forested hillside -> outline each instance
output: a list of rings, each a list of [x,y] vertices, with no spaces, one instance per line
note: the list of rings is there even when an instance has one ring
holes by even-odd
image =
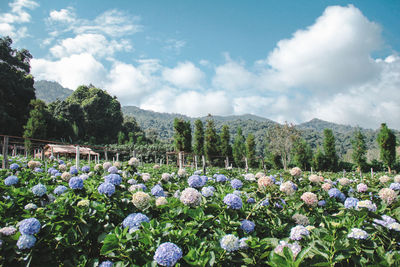
[[[35,81],[34,86],[36,93],[36,98],[40,99],[47,103],[55,102],[58,98],[60,101],[64,100],[73,93],[73,90],[66,88],[62,87],[59,83],[50,81],[40,80],[42,81]]]

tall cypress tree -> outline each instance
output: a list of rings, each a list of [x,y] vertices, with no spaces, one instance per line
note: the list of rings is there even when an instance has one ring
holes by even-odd
[[[232,158],[232,148],[230,144],[230,139],[229,126],[225,125],[223,125],[222,130],[220,136],[220,151],[222,156],[230,158],[231,156]]]
[[[380,147],[380,158],[383,162],[388,168],[389,173],[391,173],[391,168],[394,162],[395,162],[396,154],[396,138],[392,131],[387,127],[386,123],[382,123],[381,126],[380,131],[377,138],[377,141]]]
[[[196,155],[204,155],[204,129],[202,121],[198,119],[198,120],[195,121],[194,140],[193,150]]]
[[[175,118],[174,121],[174,143],[175,151],[177,152],[184,151],[185,143],[184,133],[185,129],[184,122],[182,119]]]
[[[240,126],[237,130],[237,132],[234,140],[233,149],[233,157],[236,165],[239,166],[243,166],[243,157],[244,157],[246,152],[245,143],[245,139],[242,133],[242,130]]]
[[[256,147],[255,138],[253,134],[251,133],[249,133],[246,140],[246,156],[248,161],[248,165],[251,167],[255,167],[256,165]]]
[[[212,157],[218,155],[218,136],[216,132],[214,120],[213,120],[210,115],[207,121],[205,133],[205,139],[204,152],[208,161],[212,162]]]
[[[338,166],[338,157],[336,153],[335,144],[335,139],[333,133],[331,129],[324,129],[324,138],[323,145],[325,157],[326,166],[328,170],[332,171],[336,171]]]
[[[184,121],[184,130],[183,134],[184,138],[184,151],[187,152],[192,152],[192,140],[191,125],[190,121],[186,121],[185,123]]]
[[[366,164],[366,153],[367,149],[364,135],[362,134],[360,130],[357,130],[354,135],[354,137],[351,142],[352,144],[353,151],[352,156],[352,158],[354,162],[357,166],[359,172]]]
[[[325,170],[327,165],[326,164],[326,158],[323,152],[319,146],[318,147],[316,153],[315,152],[312,164],[314,168],[316,171],[320,171]]]

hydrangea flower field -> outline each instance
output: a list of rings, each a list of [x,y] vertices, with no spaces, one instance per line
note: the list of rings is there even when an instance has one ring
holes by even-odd
[[[136,158],[124,163],[106,163],[75,168],[72,163],[54,160],[46,163],[14,157],[9,169],[0,171],[0,265],[5,266],[278,266],[400,266],[400,205],[398,199],[400,176],[383,174],[363,175],[352,173],[309,173],[296,168],[289,171],[272,171],[265,174],[256,170],[246,174],[238,169],[208,168],[206,174],[189,168],[180,170],[171,166],[147,165],[138,166]]]

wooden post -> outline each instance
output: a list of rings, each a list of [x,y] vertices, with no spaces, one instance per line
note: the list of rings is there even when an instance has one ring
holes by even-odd
[[[311,174],[313,174],[313,168],[311,166]]]
[[[79,146],[76,146],[76,169],[79,169],[80,161],[79,163],[80,159],[80,155]]]
[[[119,153],[117,153],[116,156],[116,160],[118,163],[119,159]]]
[[[168,167],[169,163],[169,157],[167,153],[166,155],[166,164]]]
[[[41,154],[41,160],[44,160],[45,155],[44,150],[42,147]]]
[[[17,149],[15,144],[14,143],[13,152],[13,156],[16,156],[17,152]]]
[[[104,150],[105,160],[105,161],[109,161],[108,160],[107,150]]]
[[[113,157],[113,165],[115,162],[115,157]]]
[[[178,157],[179,170],[180,168],[181,170],[183,166],[181,165],[183,165],[182,162],[182,152],[179,152]]]
[[[195,167],[197,171],[198,168],[198,158],[196,154],[194,157]]]
[[[7,159],[8,153],[8,144],[9,138],[8,136],[4,136],[3,149],[2,153],[3,155],[2,167],[3,169],[7,169],[8,167],[8,157]]]
[[[245,159],[245,172],[248,173],[248,161],[246,156]]]
[[[203,171],[203,175],[206,175],[206,164],[205,157],[206,156],[202,155],[202,159]]]
[[[91,153],[89,151],[88,156],[88,163],[89,167],[90,165],[91,155],[90,157]]]
[[[373,168],[371,168],[371,179],[372,179],[374,175],[373,172]]]
[[[54,154],[53,147],[51,147],[51,156],[54,157]]]

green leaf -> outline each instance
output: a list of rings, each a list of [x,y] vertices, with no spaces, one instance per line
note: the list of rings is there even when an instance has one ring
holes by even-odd
[[[108,254],[113,251],[117,249],[119,247],[119,243],[118,239],[114,234],[110,234],[109,236],[108,234],[104,240],[104,243],[100,251],[101,254],[104,255]]]

